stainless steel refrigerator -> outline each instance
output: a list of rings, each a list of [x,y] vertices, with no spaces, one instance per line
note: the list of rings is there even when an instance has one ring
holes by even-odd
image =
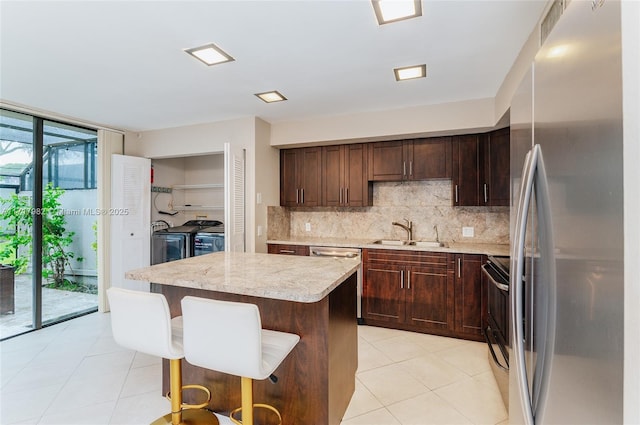
[[[623,180],[622,87],[620,2],[611,0],[574,0],[566,4],[557,1],[543,22],[541,33],[542,44],[530,71],[515,94],[511,108],[512,238],[510,300],[511,333],[509,414],[511,424],[614,424],[623,422]]]

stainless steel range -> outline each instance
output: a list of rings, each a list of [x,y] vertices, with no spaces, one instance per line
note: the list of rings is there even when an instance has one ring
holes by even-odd
[[[485,339],[489,348],[490,364],[504,402],[507,409],[509,404],[509,354],[508,350],[509,344],[509,280],[510,258],[505,256],[489,256],[486,264],[482,266],[483,273],[487,278],[487,292],[488,296],[487,309],[487,325],[484,331]]]

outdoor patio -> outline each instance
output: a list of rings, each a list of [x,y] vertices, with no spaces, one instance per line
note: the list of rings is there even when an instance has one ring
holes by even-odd
[[[42,287],[42,319],[43,323],[67,317],[74,314],[95,310],[97,306],[97,295],[86,293],[67,291]],[[11,314],[0,314],[0,340],[32,329],[32,286],[30,273],[15,276],[14,294],[15,298],[15,312]]]

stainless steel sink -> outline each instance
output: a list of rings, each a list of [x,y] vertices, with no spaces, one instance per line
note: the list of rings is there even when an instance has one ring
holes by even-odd
[[[429,241],[418,241],[400,240],[396,240],[380,239],[382,240],[377,240],[372,243],[379,245],[404,246],[411,246],[431,248],[443,247],[447,247],[447,244],[443,242]]]
[[[380,240],[377,240],[373,242],[373,244],[386,245],[393,245],[397,246],[406,245],[410,242],[409,241],[403,240],[391,240],[384,239]]]
[[[420,247],[429,247],[433,248],[442,247],[447,247],[447,244],[443,242],[431,241],[409,241],[408,245]]]

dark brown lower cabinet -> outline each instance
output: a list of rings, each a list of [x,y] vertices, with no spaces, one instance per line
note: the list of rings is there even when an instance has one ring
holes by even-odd
[[[487,300],[487,293],[483,290],[481,269],[482,263],[482,255],[470,254],[450,254],[450,276],[454,283],[455,291],[455,312],[454,331],[456,335],[464,338],[481,340]]]
[[[388,327],[474,340],[482,340],[482,322],[483,310],[486,300],[483,294],[480,269],[482,256],[477,255],[395,250],[363,250],[363,320],[368,325]]]
[[[364,264],[363,295],[363,319],[368,324],[449,335],[453,325],[454,315],[453,302],[453,286],[447,276],[447,254],[430,252],[389,250],[364,250],[363,257]]]

